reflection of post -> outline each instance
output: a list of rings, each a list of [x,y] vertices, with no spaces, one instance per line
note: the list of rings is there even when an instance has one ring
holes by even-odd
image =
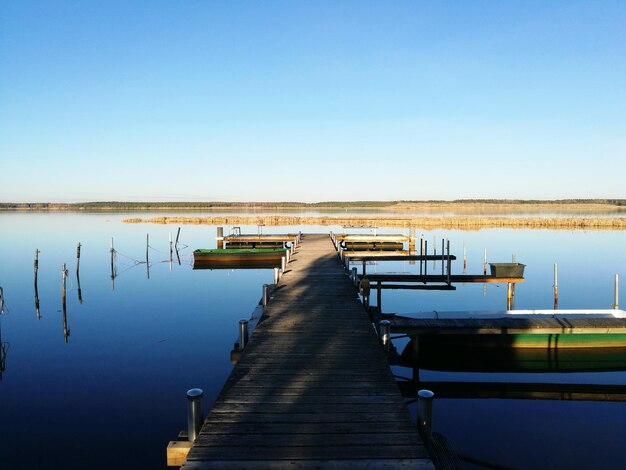
[[[7,343],[3,343],[2,341],[1,328],[1,321],[0,323],[0,382],[2,379],[2,375],[6,368],[6,353],[8,348]]]
[[[40,308],[40,303],[38,293],[38,254],[41,252],[37,248],[35,252],[34,267],[34,281],[35,299],[35,303],[36,313],[37,319],[41,319]]]
[[[558,268],[557,263],[554,263],[554,282],[553,286],[554,292],[554,309],[555,311],[558,307]]]
[[[66,287],[67,273],[66,264],[62,264],[62,305],[63,327],[63,333],[65,342],[67,343],[70,332],[67,323],[66,300]]]
[[[175,248],[175,250],[177,258],[178,265],[181,265],[181,262],[179,254],[178,246],[176,243]]]
[[[413,370],[413,381],[418,384],[419,380],[419,361],[420,357],[419,352],[419,335],[415,335],[412,339],[413,343],[413,352],[412,356]]]

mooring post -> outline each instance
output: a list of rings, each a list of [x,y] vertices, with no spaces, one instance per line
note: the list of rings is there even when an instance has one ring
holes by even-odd
[[[173,244],[172,235],[170,231],[169,234],[169,249],[170,259],[169,257],[170,265],[170,269],[171,271],[173,260]]]
[[[464,242],[463,249],[463,274],[466,274],[467,258],[467,254],[466,245]]]
[[[178,247],[179,242],[179,238],[181,229],[182,228],[178,227],[177,233],[175,241],[175,247]]]
[[[388,320],[381,320],[379,325],[380,327],[380,339],[381,343],[385,350],[389,350],[390,340],[391,342],[390,334],[391,322]]]
[[[451,241],[447,240],[446,248],[447,264],[447,284],[450,285],[451,283],[450,277],[451,275],[451,268],[450,247],[450,242]]]
[[[290,250],[286,250],[285,253],[286,263],[287,265],[290,261],[290,254],[291,254]]]
[[[429,390],[423,389],[418,392],[418,429],[423,438],[430,438],[432,433],[432,410],[434,397],[434,393]]]
[[[284,256],[282,257],[281,258],[281,275],[284,274],[284,273],[286,269],[286,257]]]
[[[263,284],[262,289],[262,304],[264,307],[267,306],[267,305],[269,301],[269,285],[267,284]]]
[[[274,267],[274,284],[277,285],[280,279],[279,270],[279,268],[278,267]]]
[[[38,278],[38,256],[40,252],[41,251],[37,249],[35,250],[34,267],[34,283],[35,289],[37,292]]]
[[[507,283],[507,310],[511,310],[512,306],[512,283],[508,282],[510,283]]]
[[[441,257],[442,255],[442,277],[445,273],[445,254],[445,241],[442,237]]]
[[[358,284],[358,280],[357,269],[356,267],[352,267],[351,272],[351,276],[353,283],[356,286]]]
[[[378,281],[377,284],[377,306],[382,313],[381,301],[382,303],[382,286],[381,281]]]
[[[115,239],[111,238],[110,252],[111,258],[110,262],[111,268],[111,274],[112,288],[114,291],[115,272],[114,259],[115,257],[114,240]]]
[[[362,275],[366,276],[366,260],[362,260]]]
[[[427,255],[427,242],[425,239],[424,244],[424,257],[428,256]],[[424,276],[428,275],[427,274],[427,265],[428,265],[427,261],[424,261]]]
[[[558,307],[558,268],[557,263],[554,263],[554,281],[553,285],[554,295],[554,309],[555,311]]]
[[[615,274],[614,289],[614,303],[613,308],[615,309],[619,309],[619,274]]]
[[[483,272],[485,276],[487,272],[487,250],[485,247],[484,251],[484,255]]]
[[[77,246],[77,252],[76,257],[77,255],[76,271],[76,275],[78,279],[79,276],[80,258],[81,247],[81,243],[79,242]]]
[[[248,321],[246,320],[240,320],[239,323],[239,351],[243,351],[248,341]]]
[[[198,388],[187,390],[188,407],[187,432],[189,441],[194,443],[201,429],[202,425],[203,415],[202,406],[203,390]]]
[[[217,243],[217,248],[219,249],[223,249],[224,247],[223,227],[217,227],[217,235],[216,239]]]
[[[66,286],[67,272],[66,265],[65,262],[62,266],[62,300],[63,308],[65,308],[66,302]]]

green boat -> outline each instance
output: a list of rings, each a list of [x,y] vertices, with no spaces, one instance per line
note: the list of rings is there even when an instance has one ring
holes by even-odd
[[[286,257],[288,249],[282,248],[224,248],[222,249],[198,249],[193,252],[194,258],[194,269],[213,269],[236,268],[269,268],[281,266],[281,258]]]

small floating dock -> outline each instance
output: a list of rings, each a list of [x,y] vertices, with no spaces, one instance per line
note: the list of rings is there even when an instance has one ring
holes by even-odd
[[[281,266],[281,259],[287,256],[288,249],[282,248],[224,248],[222,249],[198,249],[193,252],[194,260],[193,269],[211,269],[264,267],[268,268]]]
[[[264,313],[220,394],[211,409],[182,469],[244,469],[287,468],[310,469],[392,468],[430,469],[434,468],[415,424],[411,422],[408,412],[364,307],[358,300],[356,290],[340,263],[328,235],[306,235],[272,294]]]

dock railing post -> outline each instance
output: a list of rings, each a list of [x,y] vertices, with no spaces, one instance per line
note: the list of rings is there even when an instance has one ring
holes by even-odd
[[[248,329],[248,321],[246,320],[240,320],[239,323],[239,350],[242,352],[247,344],[249,338]]]
[[[617,310],[618,308],[619,310],[619,274],[615,274],[614,289],[614,301],[613,308]]]
[[[267,284],[263,284],[262,289],[262,304],[264,307],[267,306],[267,305],[269,301],[269,285]]]
[[[286,257],[284,256],[282,257],[281,258],[281,277],[283,273],[284,275],[284,273],[286,269]]]
[[[379,325],[380,329],[380,340],[383,347],[388,352],[391,340],[390,338],[391,322],[388,320],[381,320]]]
[[[198,435],[202,426],[203,415],[202,408],[203,389],[195,388],[187,391],[188,407],[188,416],[187,425],[188,439],[190,442],[194,442]]]
[[[418,423],[418,429],[423,438],[430,438],[432,433],[432,412],[434,393],[429,390],[423,389],[418,392],[418,411],[417,415]]]
[[[274,284],[277,286],[280,278],[279,273],[279,269],[280,268],[276,267],[274,269]]]
[[[558,268],[557,263],[554,263],[554,282],[553,286],[554,296],[554,309],[555,311],[558,307]]]
[[[450,285],[451,283],[450,279],[451,273],[451,268],[450,247],[450,242],[451,241],[447,240],[446,248],[447,264],[447,284]]]

